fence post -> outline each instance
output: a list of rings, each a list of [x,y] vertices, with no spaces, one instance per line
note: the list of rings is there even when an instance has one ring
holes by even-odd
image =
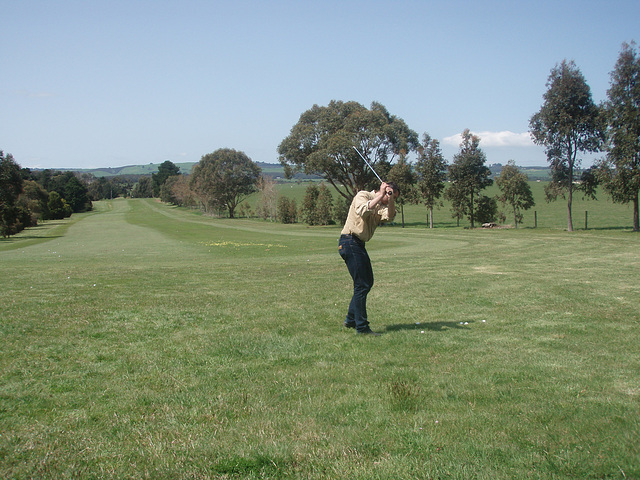
[[[537,228],[537,211],[534,211],[534,228]]]

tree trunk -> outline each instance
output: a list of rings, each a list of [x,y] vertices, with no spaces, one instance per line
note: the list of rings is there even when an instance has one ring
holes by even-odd
[[[633,200],[634,209],[633,220],[633,231],[635,232],[639,232],[640,230],[639,206],[639,195],[636,193]]]
[[[573,232],[572,216],[572,198],[573,190],[572,186],[569,187],[568,198],[567,208],[568,214],[568,230],[569,232]]]
[[[567,205],[568,215],[568,231],[573,233],[572,212],[572,206],[573,184],[573,164],[572,162],[569,168],[568,191],[568,201]]]
[[[432,230],[433,228],[433,207],[430,207],[429,210],[429,225]]]
[[[515,205],[513,205],[514,221],[516,230],[518,227],[517,214]]]

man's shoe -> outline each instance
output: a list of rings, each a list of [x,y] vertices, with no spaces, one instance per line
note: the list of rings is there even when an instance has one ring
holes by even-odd
[[[354,328],[354,330],[356,326],[355,323],[348,323],[346,320],[343,324],[344,327],[347,328]]]
[[[375,332],[370,329],[366,329],[368,330],[359,331],[355,332],[360,335],[381,336],[383,334]]]

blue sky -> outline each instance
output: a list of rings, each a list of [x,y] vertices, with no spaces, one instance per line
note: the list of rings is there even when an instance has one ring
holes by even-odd
[[[590,85],[595,102],[603,101],[622,42],[640,41],[640,3],[636,0],[437,1],[397,0],[340,1],[246,0],[219,1],[65,0],[0,0],[2,79],[0,83],[0,149],[13,154],[20,166],[47,168],[95,168],[164,162],[197,162],[204,155],[224,146],[243,151],[255,161],[278,163],[277,147],[305,111],[315,104],[326,105],[332,100],[356,101],[368,107],[372,101],[380,102],[422,136],[425,131],[441,142],[447,160],[451,162],[459,143],[457,136],[466,128],[480,135],[489,165],[514,159],[518,165],[547,165],[543,149],[532,145],[527,133],[529,118],[540,108],[550,70],[563,59],[574,60]]]

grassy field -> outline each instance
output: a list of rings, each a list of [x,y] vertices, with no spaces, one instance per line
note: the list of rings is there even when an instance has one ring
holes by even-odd
[[[407,211],[409,228],[381,227],[369,245],[377,282],[368,299],[371,325],[384,336],[364,339],[341,327],[350,294],[350,278],[337,252],[338,228],[272,224],[254,220],[212,219],[150,200],[118,200],[95,203],[95,211],[30,229],[0,243],[0,343],[0,477],[5,478],[107,478],[496,479],[640,479],[640,237],[628,230],[631,220],[628,209],[603,201],[589,203],[593,227],[567,234],[563,203],[538,206],[553,228],[529,228],[497,230],[456,229],[445,209],[436,214],[436,230],[424,229],[424,210],[414,206]]]

